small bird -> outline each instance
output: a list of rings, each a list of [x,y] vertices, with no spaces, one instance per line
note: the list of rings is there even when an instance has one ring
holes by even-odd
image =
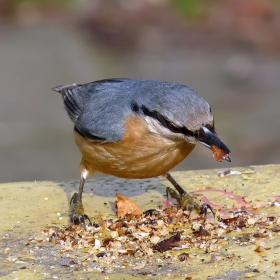
[[[124,78],[112,78],[84,84],[76,84],[54,87],[53,90],[61,93],[64,107],[74,124],[74,133],[75,141],[82,155],[80,166],[80,180],[79,191],[73,195],[70,204],[71,211],[70,216],[71,222],[77,224],[81,223],[85,224],[85,219],[90,219],[84,212],[82,201],[82,194],[85,181],[88,176],[92,176],[97,171],[123,178],[135,178],[139,179],[155,177],[161,175],[166,177],[179,192],[179,195],[168,187],[166,193],[177,199],[181,206],[191,211],[195,209],[206,217],[207,209],[211,210],[214,216],[214,211],[210,205],[206,204],[201,205],[195,202],[192,197],[183,190],[168,171],[188,156],[198,142],[213,150],[213,157],[219,161],[225,160],[230,161],[229,155],[230,151],[227,147],[218,137],[215,131],[213,116],[208,102],[189,86],[171,82],[152,80],[143,80]]]

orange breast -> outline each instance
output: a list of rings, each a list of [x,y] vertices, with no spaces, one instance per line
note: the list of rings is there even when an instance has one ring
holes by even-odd
[[[129,117],[126,123],[126,133],[123,140],[114,143],[110,142],[105,143],[91,142],[74,131],[75,139],[76,143],[80,150],[83,156],[80,168],[87,168],[92,176],[95,171],[97,171],[123,178],[150,178],[164,174],[184,159],[193,149],[195,145],[182,140],[175,141],[150,132],[144,119],[140,116],[132,116]]]

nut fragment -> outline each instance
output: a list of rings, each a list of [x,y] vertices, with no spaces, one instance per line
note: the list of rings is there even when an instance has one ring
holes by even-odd
[[[213,145],[212,144],[211,149],[213,153],[213,156],[216,160],[220,162],[226,159],[227,157],[228,159],[228,153],[224,150],[219,147],[215,146],[217,145]]]
[[[135,258],[142,257],[149,257],[154,255],[156,251],[163,252],[174,249],[174,253],[169,255],[165,254],[162,259],[170,258],[181,261],[189,261],[185,257],[175,250],[190,249],[201,250],[207,252],[214,252],[224,243],[229,248],[233,242],[241,246],[245,246],[251,242],[255,242],[256,247],[255,251],[261,253],[270,249],[267,245],[265,240],[271,236],[276,236],[280,233],[279,228],[280,220],[277,216],[273,216],[262,213],[251,213],[248,211],[238,211],[230,212],[223,210],[220,214],[219,222],[213,223],[203,223],[199,215],[190,221],[188,215],[183,211],[175,206],[172,208],[149,211],[150,212],[135,216],[128,214],[120,218],[103,218],[102,214],[94,217],[97,223],[87,227],[86,231],[82,225],[72,225],[65,228],[49,227],[43,230],[42,234],[28,239],[28,242],[51,242],[60,246],[61,253],[82,249],[87,251],[91,257],[100,262],[105,261],[110,263],[119,260],[121,255],[128,255]],[[212,261],[221,261],[232,256],[229,251],[226,256],[221,254],[213,257],[213,253],[211,253],[211,257]],[[84,265],[89,269],[91,261],[86,260],[82,260],[79,264]],[[228,233],[235,231],[235,237],[231,239],[227,238]],[[188,259],[197,258],[197,254],[189,254]],[[279,266],[278,261],[272,264]],[[7,248],[6,253],[11,251]],[[246,232],[241,229],[245,228]]]
[[[122,217],[126,215],[127,214],[137,215],[141,215],[142,214],[142,210],[129,198],[124,195],[117,193],[117,205],[118,211],[117,215],[118,217]]]

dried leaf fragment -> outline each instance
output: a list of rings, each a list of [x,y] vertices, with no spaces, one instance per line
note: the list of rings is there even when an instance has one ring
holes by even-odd
[[[226,169],[223,171],[219,171],[218,174],[219,177],[223,177],[231,175],[240,175],[241,173],[241,172],[230,169]]]
[[[142,225],[138,225],[138,228],[142,231],[148,233],[149,233],[153,230],[152,229]]]
[[[280,232],[280,226],[279,225],[275,225],[271,230],[274,232]]]
[[[169,250],[180,245],[179,243],[181,239],[181,236],[179,232],[177,234],[172,236],[169,238],[159,242],[154,248],[160,252],[164,252]]]
[[[266,249],[262,246],[258,246],[254,251],[258,253],[264,252],[265,250]]]
[[[271,262],[276,266],[280,266],[280,261],[275,260],[273,261]]]
[[[205,236],[210,235],[208,231],[203,228],[203,226],[200,226],[198,230],[196,231],[194,231],[194,235],[199,236]]]
[[[118,217],[122,217],[129,213],[133,215],[133,216],[140,215],[143,213],[141,209],[136,205],[136,203],[131,200],[131,199],[124,195],[119,193],[117,193],[117,208],[118,210],[117,215]]]

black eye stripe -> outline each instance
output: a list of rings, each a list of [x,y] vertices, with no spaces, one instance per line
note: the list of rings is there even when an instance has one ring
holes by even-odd
[[[184,126],[178,126],[176,125],[166,118],[166,117],[155,110],[151,110],[145,106],[143,105],[139,106],[136,102],[131,103],[131,107],[132,111],[138,114],[141,113],[146,116],[148,116],[156,120],[164,127],[170,130],[171,132],[176,133],[180,133],[186,136],[189,136],[197,138],[198,134],[197,132],[193,132],[188,129]]]
[[[132,102],[131,105],[131,110],[136,113],[139,113],[139,109],[140,109],[137,103],[136,102]]]

